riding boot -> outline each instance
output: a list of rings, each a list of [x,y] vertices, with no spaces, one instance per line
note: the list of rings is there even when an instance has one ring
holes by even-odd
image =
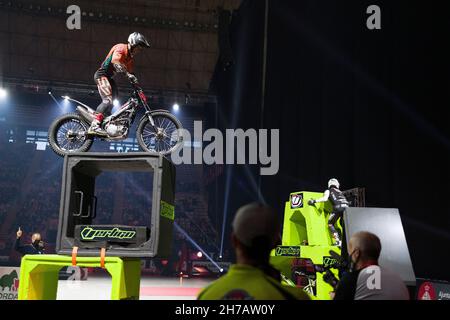
[[[96,119],[93,120],[89,129],[88,130],[88,134],[92,134],[104,136],[108,136],[107,135],[106,131],[102,129],[101,125],[103,118],[103,114],[99,113],[96,115]]]
[[[342,245],[342,241],[341,240],[338,232],[334,232],[336,233],[333,233],[333,237],[334,241],[333,245],[336,246],[340,246]]]
[[[329,229],[331,234],[334,241],[333,245],[337,246],[341,246],[342,242],[340,238],[340,236],[338,232],[334,226],[335,225],[329,224]]]

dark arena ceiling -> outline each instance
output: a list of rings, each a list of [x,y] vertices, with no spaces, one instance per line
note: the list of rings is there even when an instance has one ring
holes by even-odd
[[[193,93],[206,93],[218,56],[218,23],[217,12],[219,7],[228,10],[238,9],[241,0],[186,0],[154,1],[134,0],[130,1],[118,0],[90,1],[83,0],[69,1],[54,0],[20,1],[8,1],[0,0],[0,72],[3,76],[3,81],[52,81],[56,83],[68,83],[93,85],[93,74],[114,44],[126,42],[130,32],[139,31],[148,37],[152,47],[136,58],[135,71],[144,87],[157,90],[187,90]],[[78,5],[81,10],[81,30],[69,30],[66,26],[66,21],[70,15],[66,11],[69,5]]]

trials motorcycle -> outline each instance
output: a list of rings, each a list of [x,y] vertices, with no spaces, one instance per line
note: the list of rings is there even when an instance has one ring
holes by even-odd
[[[132,82],[133,89],[133,93],[127,101],[111,115],[107,117],[103,120],[102,127],[105,131],[107,135],[96,135],[88,134],[88,130],[95,117],[96,111],[87,105],[77,100],[66,97],[67,99],[77,103],[76,113],[69,113],[56,118],[49,127],[48,138],[49,144],[54,152],[61,156],[76,152],[87,152],[91,147],[95,138],[107,141],[115,141],[127,139],[129,133],[139,107],[143,107],[145,112],[139,122],[136,132],[137,141],[141,149],[147,152],[156,152],[162,155],[168,155],[180,147],[183,141],[181,132],[182,126],[179,120],[167,110],[152,110],[148,104],[147,99],[142,89],[137,82]]]

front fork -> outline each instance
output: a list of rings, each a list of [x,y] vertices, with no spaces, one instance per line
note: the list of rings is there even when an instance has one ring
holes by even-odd
[[[164,138],[165,134],[164,135],[164,131],[162,128],[158,128],[155,124],[153,117],[152,118],[151,113],[152,112],[148,111],[145,113],[148,118],[151,125],[153,129],[156,134],[156,138],[159,139],[160,139]]]
[[[151,113],[152,112],[148,111],[145,113],[148,118],[151,125],[156,132],[157,130],[156,126],[155,128],[155,123],[152,116],[151,117]]]

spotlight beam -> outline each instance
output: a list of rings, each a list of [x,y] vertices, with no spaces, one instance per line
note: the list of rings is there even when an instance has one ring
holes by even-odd
[[[223,270],[203,249],[179,226],[176,222],[175,222],[174,221],[174,225],[177,230],[185,236],[188,241],[200,251],[202,252],[204,256],[214,264],[218,269],[219,270]],[[149,195],[139,188],[137,188],[138,192],[147,198],[151,200],[153,199],[149,196]],[[127,181],[128,182],[134,186],[138,186],[137,185],[132,179],[127,176],[125,176],[125,177]]]
[[[58,101],[54,96],[51,91],[50,93],[49,91],[49,94],[54,101],[58,106],[59,108],[63,109],[59,102]]]
[[[219,249],[217,245],[214,242],[213,244],[213,239],[211,239],[203,229],[196,223],[195,223],[194,219],[185,213],[183,213],[185,217],[187,217],[194,226],[205,236],[212,246],[214,246],[217,250]]]
[[[245,50],[239,50],[236,60],[238,62],[235,67],[237,71],[235,72],[233,82],[234,85],[233,90],[233,98],[232,96],[233,105],[231,113],[231,119],[230,128],[236,128],[237,126],[239,113],[238,112],[242,104],[242,99],[243,95],[242,88],[242,83],[243,81],[241,65],[240,61],[242,61],[245,54]],[[229,196],[231,188],[231,178],[233,169],[233,165],[228,169],[227,174],[225,188],[224,206],[223,217],[221,244],[220,256],[223,256],[223,250],[225,230],[225,225],[227,220],[228,210]],[[238,41],[238,47],[242,47],[246,40],[243,33],[239,33],[237,41]]]
[[[177,230],[185,236],[187,240],[201,252],[202,252],[205,257],[215,266],[216,266],[219,271],[223,271],[223,267],[222,269],[203,249],[186,233],[176,222],[175,222],[174,221],[174,225]]]
[[[233,169],[232,165],[228,170],[227,172],[226,181],[226,187],[224,201],[224,206],[223,217],[222,228],[221,237],[220,252],[219,254],[221,258],[223,255],[223,248],[224,242],[225,228],[227,220],[227,216],[229,199],[230,188],[231,174]]]
[[[127,182],[128,183],[137,189],[137,193],[143,196],[148,200],[151,202],[152,201],[152,197],[142,190],[130,177],[126,176],[125,177],[125,178]],[[195,223],[192,218],[185,213],[183,213],[186,218],[190,219],[191,223],[202,233],[204,234],[208,241],[210,241],[213,246],[218,249],[219,249],[216,244],[214,244],[212,240],[204,231],[199,225]]]

